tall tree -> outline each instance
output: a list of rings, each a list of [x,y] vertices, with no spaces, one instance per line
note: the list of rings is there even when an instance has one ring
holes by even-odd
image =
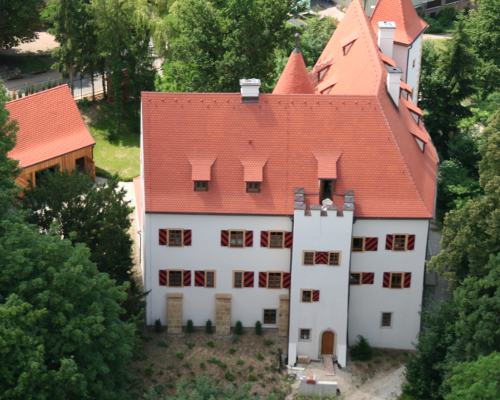
[[[0,0],[0,49],[13,47],[20,43],[32,40],[36,38],[36,32],[40,27],[40,12],[46,2],[43,0]]]

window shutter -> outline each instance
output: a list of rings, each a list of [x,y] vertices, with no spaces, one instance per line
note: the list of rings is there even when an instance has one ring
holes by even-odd
[[[183,230],[183,245],[186,246],[191,246],[192,238],[192,234],[191,230],[185,229],[187,230]]]
[[[167,270],[159,270],[159,285],[162,286],[166,286],[167,284]]]
[[[244,272],[244,281],[243,286],[246,287],[253,287],[254,285],[254,272],[250,272],[246,271],[248,272]]]
[[[374,282],[374,273],[372,272],[366,272],[368,273],[363,273],[362,278],[362,283],[365,284],[373,284]]]
[[[390,273],[388,272],[384,272],[383,277],[383,287],[390,287]]]
[[[408,235],[407,240],[407,250],[414,250],[415,242],[415,235],[411,234],[413,235]]]
[[[283,278],[282,276],[283,281],[283,285],[282,283],[283,288],[290,288],[291,273],[283,273]]]
[[[265,272],[259,272],[259,287],[267,287],[267,273]]]
[[[327,264],[328,262],[328,252],[315,252],[315,264]]]
[[[409,288],[411,285],[411,274],[412,273],[408,272],[404,274],[404,282],[403,287],[405,288]]]
[[[284,237],[285,243],[285,248],[291,248],[293,243],[293,233],[291,232],[285,232],[285,239]]]
[[[378,238],[376,237],[368,237],[366,238],[365,239],[365,251],[377,251],[378,247]]]
[[[228,246],[229,240],[229,231],[227,230],[221,230],[221,246]]]
[[[200,287],[204,287],[205,285],[205,271],[195,271],[195,286]]]
[[[245,247],[252,247],[253,245],[253,231],[245,231]]]
[[[191,271],[189,270],[184,270],[183,273],[183,286],[191,286]]]
[[[159,245],[167,245],[167,229],[159,229]]]
[[[261,231],[261,236],[260,240],[261,244],[261,247],[268,247],[269,241],[269,232],[267,231]]]
[[[393,241],[394,235],[390,234],[386,235],[386,242],[385,249],[388,250],[392,250],[393,248]]]
[[[318,290],[313,290],[312,299],[313,302],[319,302],[320,298],[320,291]]]

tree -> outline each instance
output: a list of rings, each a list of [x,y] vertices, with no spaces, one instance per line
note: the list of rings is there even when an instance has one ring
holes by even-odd
[[[457,364],[453,370],[453,372],[446,381],[445,384],[449,391],[445,396],[445,400],[495,400],[500,398],[500,353],[494,352],[489,355],[478,358],[476,361]]]
[[[7,154],[14,148],[16,139],[17,127],[17,123],[9,118],[9,113],[5,106],[7,99],[7,94],[2,82],[0,80],[0,218],[11,209],[16,191],[14,180],[18,173],[17,166],[17,162],[9,158]]]
[[[82,245],[73,246],[70,241],[54,236],[41,234],[18,218],[0,221],[0,263],[2,270],[0,277],[0,354],[2,361],[0,368],[0,392],[5,399],[44,398],[56,399],[79,398],[122,399],[130,398],[127,391],[127,365],[131,358],[135,340],[135,325],[120,319],[124,311],[119,304],[126,298],[125,287],[116,285],[106,274],[99,273],[95,265],[89,259],[89,250]]]
[[[157,83],[157,89],[168,91],[181,91],[226,92],[239,90],[239,79],[247,77],[260,78],[265,85],[267,79],[271,79],[274,68],[274,53],[277,48],[282,48],[290,33],[287,27],[287,21],[294,10],[298,9],[298,0],[230,0],[225,2],[214,0],[177,0],[170,8],[160,25],[165,31],[164,35],[157,35],[157,44],[161,53],[165,56],[164,75]]]
[[[8,48],[16,46],[20,43],[32,40],[36,38],[36,30],[40,28],[40,12],[45,4],[45,0],[4,0],[0,2],[0,49]]]
[[[38,225],[45,233],[51,232],[69,240],[73,243],[85,243],[90,250],[90,260],[95,263],[100,272],[105,272],[120,283],[130,281],[133,265],[131,256],[132,248],[132,242],[129,234],[129,230],[131,225],[129,217],[132,210],[125,198],[125,191],[118,188],[117,182],[112,179],[105,185],[96,185],[88,176],[75,173],[64,172],[45,175],[36,187],[26,191],[23,205],[29,212],[27,219],[31,223]]]
[[[258,400],[258,397],[250,394],[250,385],[245,385],[241,387],[225,387],[207,376],[201,376],[193,382],[181,382],[177,387],[176,394],[173,396],[168,396],[167,400],[181,400],[190,399],[203,400],[216,399],[239,400]]]

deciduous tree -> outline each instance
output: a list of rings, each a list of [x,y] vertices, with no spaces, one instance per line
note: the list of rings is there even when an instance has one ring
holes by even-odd
[[[40,12],[46,2],[43,0],[0,0],[0,49],[13,47],[22,42],[33,40],[36,36],[37,29],[40,29]]]

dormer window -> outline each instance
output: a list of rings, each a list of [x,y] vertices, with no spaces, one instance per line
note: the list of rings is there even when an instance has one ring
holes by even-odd
[[[341,42],[343,53],[344,56],[346,56],[349,52],[353,45],[356,40],[357,40],[358,36],[356,33],[352,33],[352,34],[343,39]]]
[[[322,68],[322,69],[318,71],[318,80],[320,83],[323,79],[325,75],[329,69],[329,66],[328,66],[324,68]]]
[[[208,190],[208,181],[194,181],[194,191],[199,192],[207,192]]]
[[[333,198],[334,188],[334,180],[330,179],[322,179],[324,180],[320,180],[320,204],[325,199],[331,199]]]
[[[246,192],[249,193],[259,193],[261,190],[261,182],[246,182]]]

